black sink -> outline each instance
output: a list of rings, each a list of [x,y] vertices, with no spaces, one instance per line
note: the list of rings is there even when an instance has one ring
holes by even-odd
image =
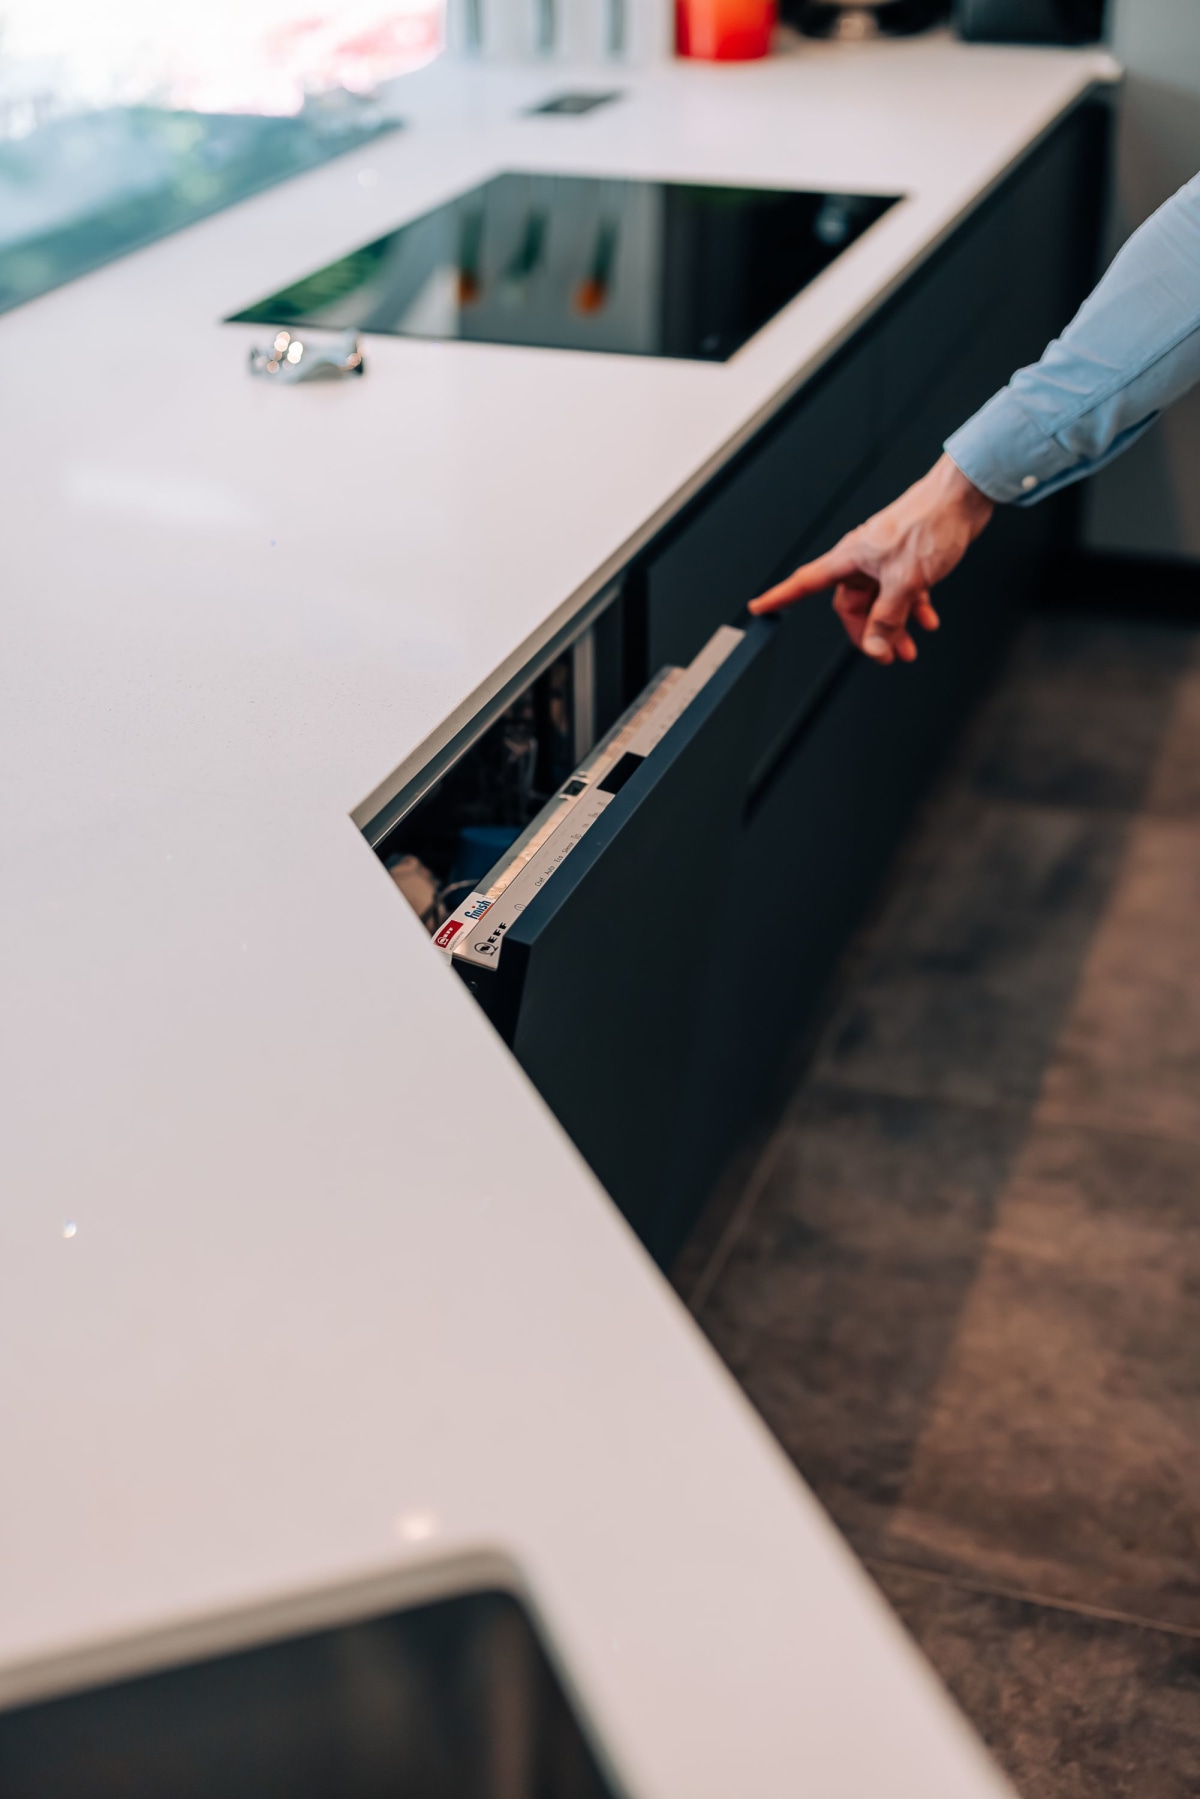
[[[482,1591],[0,1713],[0,1791],[6,1799],[615,1799],[523,1607],[505,1591]]]

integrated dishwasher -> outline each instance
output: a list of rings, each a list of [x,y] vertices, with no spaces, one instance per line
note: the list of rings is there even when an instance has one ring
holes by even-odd
[[[655,1249],[670,1238],[675,1151],[687,1135],[715,941],[705,941],[707,919],[722,910],[755,754],[773,624],[720,625],[688,664],[661,667],[626,706],[605,670],[604,643],[617,635],[604,621],[548,663],[436,782],[377,839],[375,848],[453,974],[465,983],[639,1233]]]

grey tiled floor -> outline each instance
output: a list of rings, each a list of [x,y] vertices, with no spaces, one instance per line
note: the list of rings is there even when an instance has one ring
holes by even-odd
[[[1078,617],[1035,621],[914,833],[875,916],[852,951],[827,1030],[773,1137],[701,1224],[675,1272],[703,1327],[1028,1799],[1173,1799],[1200,1793],[1200,633]]]

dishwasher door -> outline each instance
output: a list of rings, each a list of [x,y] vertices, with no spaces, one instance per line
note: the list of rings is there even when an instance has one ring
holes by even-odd
[[[588,832],[509,927],[494,970],[455,963],[541,1093],[651,1252],[666,1253],[678,1204],[669,1184],[680,1133],[687,1128],[692,1071],[706,1026],[705,1001],[722,947],[714,936],[719,921],[731,917],[728,899],[749,779],[758,757],[771,672],[775,622],[757,619],[644,761],[630,774]]]

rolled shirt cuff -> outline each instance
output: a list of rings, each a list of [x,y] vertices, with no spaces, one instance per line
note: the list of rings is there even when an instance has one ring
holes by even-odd
[[[1031,503],[1053,487],[1062,484],[1062,477],[1073,478],[1080,461],[1053,437],[1047,437],[1008,387],[995,394],[980,410],[946,441],[944,448],[956,465],[985,496],[996,503]]]
[[[998,393],[943,444],[946,454],[985,496],[999,504],[1032,505],[1072,483],[1097,472],[1122,454],[1157,421],[1160,413],[1156,410],[1118,434],[1098,457],[1086,457],[1064,446],[1056,437],[1046,435],[1034,422],[1008,387]]]

